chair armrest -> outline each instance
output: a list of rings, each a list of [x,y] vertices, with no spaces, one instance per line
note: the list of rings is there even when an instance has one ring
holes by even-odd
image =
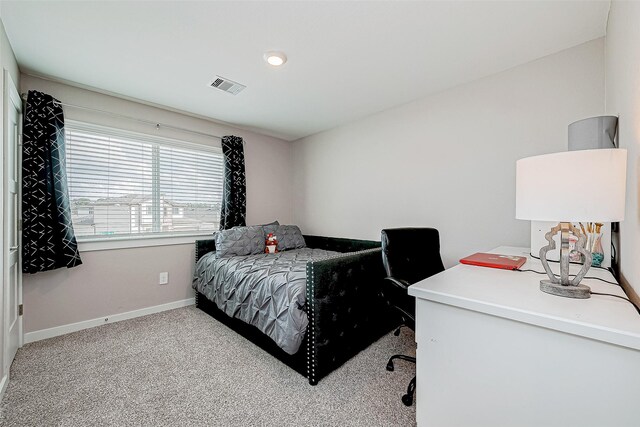
[[[389,276],[384,279],[392,283],[396,286],[402,289],[407,290],[410,285],[412,285],[405,280],[392,277]]]
[[[402,319],[402,323],[409,327],[410,329],[415,330],[415,316],[405,307],[400,306],[402,305],[393,304],[392,301],[402,301],[402,299],[412,298],[407,295],[408,288],[411,284],[405,280],[392,277],[385,277],[386,281],[390,282],[394,285],[393,290],[388,293],[382,292],[388,298],[395,294],[395,298],[388,302],[400,313]]]

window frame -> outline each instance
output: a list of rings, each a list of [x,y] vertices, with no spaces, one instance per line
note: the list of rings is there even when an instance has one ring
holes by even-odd
[[[76,236],[79,252],[139,248],[161,246],[192,244],[200,238],[208,236],[213,237],[213,233],[208,231],[200,232],[188,231],[186,232],[159,232],[147,234],[137,234],[93,237],[95,236]],[[222,155],[222,148],[218,145],[209,145],[148,134],[105,126],[82,121],[66,119],[65,124],[65,161],[67,148],[66,131],[67,126],[73,130],[88,132],[104,133],[117,138],[130,138],[141,142],[174,148],[179,148]],[[222,165],[224,169],[224,159]]]

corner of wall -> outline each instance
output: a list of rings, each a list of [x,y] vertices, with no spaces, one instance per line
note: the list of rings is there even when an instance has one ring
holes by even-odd
[[[640,67],[640,55],[636,42],[640,37],[640,28],[636,25],[640,18],[640,3],[632,2],[612,1],[610,6],[605,43],[605,103],[607,113],[619,115],[618,139],[620,148],[626,148],[628,153],[626,209],[625,221],[620,223],[620,277],[630,298],[637,298],[640,291],[640,265],[637,260],[640,249],[640,198],[638,190],[640,175],[640,105],[636,89],[640,84],[640,76],[637,71]]]

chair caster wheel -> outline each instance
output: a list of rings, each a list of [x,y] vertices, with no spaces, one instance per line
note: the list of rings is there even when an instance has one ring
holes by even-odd
[[[395,330],[394,333],[395,336],[399,336],[400,334],[400,328],[399,328]]]
[[[393,372],[394,370],[394,366],[393,362],[390,361],[387,365],[386,367],[387,371]]]
[[[404,394],[401,399],[404,405],[407,406],[411,406],[413,402],[413,396],[412,396],[408,394]]]

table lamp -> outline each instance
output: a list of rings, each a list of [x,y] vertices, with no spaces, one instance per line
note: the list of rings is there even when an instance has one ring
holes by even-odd
[[[592,255],[585,247],[586,236],[572,223],[577,222],[615,222],[624,220],[626,181],[626,166],[627,152],[623,149],[596,149],[555,153],[525,158],[517,161],[516,168],[516,219],[559,222],[544,236],[550,244],[540,249],[539,256],[549,279],[540,281],[540,288],[543,292],[560,296],[585,299],[590,297],[590,287],[579,283],[591,266]],[[569,273],[569,258],[570,250],[569,239],[571,234],[578,238],[574,249],[583,255],[584,262],[578,274],[571,280]],[[552,237],[560,232],[560,278],[551,271],[546,256],[547,252],[556,248],[556,243]]]

